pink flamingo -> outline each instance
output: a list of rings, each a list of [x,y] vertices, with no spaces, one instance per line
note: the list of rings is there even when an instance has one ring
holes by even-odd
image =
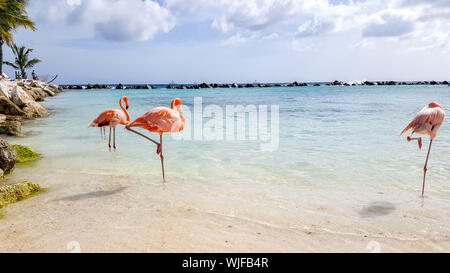
[[[445,113],[441,105],[436,102],[432,102],[427,106],[426,106],[420,111],[416,115],[412,121],[402,132],[400,136],[410,129],[412,129],[410,136],[406,137],[408,141],[414,140],[418,140],[419,150],[422,146],[422,138],[414,138],[410,137],[415,133],[422,134],[428,134],[430,137],[430,142],[425,164],[424,167],[424,171],[422,193],[422,198],[424,195],[424,191],[426,174],[427,170],[427,165],[430,153],[432,142],[436,135],[445,118]]]
[[[119,102],[121,108],[123,112],[117,109],[108,109],[102,112],[88,127],[99,127],[102,131],[105,127],[109,127],[109,143],[108,145],[111,150],[111,127],[113,130],[113,146],[116,150],[116,140],[115,131],[117,125],[127,125],[130,121],[130,117],[127,111],[128,107],[129,109],[128,99],[126,96],[122,96]],[[126,109],[122,104],[123,100],[126,103]]]
[[[154,108],[150,110],[130,124],[125,127],[128,130],[149,140],[157,145],[157,149],[156,153],[160,155],[162,170],[163,180],[165,183],[164,159],[162,147],[162,139],[163,133],[175,132],[179,132],[183,130],[185,126],[185,118],[182,114],[180,109],[182,102],[180,98],[175,98],[171,104],[171,108],[161,107]],[[134,130],[130,127],[139,127],[148,130],[148,131],[158,133],[160,136],[160,143]],[[176,110],[174,109],[176,106]]]

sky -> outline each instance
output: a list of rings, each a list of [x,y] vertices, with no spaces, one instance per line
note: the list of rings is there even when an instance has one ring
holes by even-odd
[[[219,83],[248,82],[290,82],[386,80],[450,80],[450,0],[171,0],[30,0],[27,10],[30,16],[36,23],[37,31],[18,29],[14,32],[16,45],[34,48],[32,56],[43,60],[35,69],[38,74],[59,74],[58,83],[65,84],[107,83],[188,83],[215,82]],[[5,60],[12,60],[11,49],[4,47]],[[7,75],[14,75],[13,69],[5,68]]]

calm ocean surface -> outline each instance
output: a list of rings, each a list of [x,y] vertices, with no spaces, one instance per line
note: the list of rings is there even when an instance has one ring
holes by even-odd
[[[337,207],[336,215],[362,217],[371,211],[363,211],[364,206],[372,204],[385,204],[388,209],[428,209],[437,213],[436,221],[449,216],[450,186],[450,127],[445,120],[433,145],[428,169],[425,205],[419,201],[424,163],[428,146],[428,137],[424,137],[424,146],[422,150],[418,149],[417,143],[407,143],[406,136],[398,137],[401,131],[421,108],[431,101],[438,101],[445,109],[450,109],[450,87],[444,86],[350,87],[322,87],[232,89],[174,90],[99,90],[65,91],[56,97],[48,99],[42,104],[53,113],[51,117],[34,121],[24,126],[24,130],[33,132],[29,137],[9,139],[13,143],[19,143],[31,146],[43,154],[44,159],[33,165],[40,172],[77,173],[81,175],[115,175],[131,179],[138,176],[153,184],[161,182],[160,162],[154,144],[125,130],[122,125],[117,131],[117,152],[108,152],[106,141],[101,140],[99,129],[86,127],[103,109],[118,108],[119,97],[126,95],[129,99],[131,120],[135,119],[155,106],[169,106],[173,98],[180,97],[184,104],[192,108],[195,97],[203,97],[203,108],[210,104],[220,105],[224,110],[226,105],[279,105],[280,112],[279,119],[280,129],[279,148],[272,152],[261,152],[259,141],[211,141],[177,140],[169,135],[164,135],[166,175],[169,184],[189,185],[191,190],[200,189],[212,185],[211,195],[235,196],[263,203],[267,200],[279,200],[272,203],[282,206],[283,202],[292,201],[292,211],[298,204],[309,203],[317,207]],[[256,197],[245,196],[254,191]],[[443,225],[447,233],[450,226]]]

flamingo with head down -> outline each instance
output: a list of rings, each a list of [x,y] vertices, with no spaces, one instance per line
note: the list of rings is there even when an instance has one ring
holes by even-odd
[[[150,110],[130,124],[125,127],[128,130],[138,135],[143,137],[157,145],[157,149],[156,153],[160,155],[162,170],[163,180],[165,183],[164,159],[162,147],[162,137],[164,133],[175,132],[179,132],[183,130],[185,126],[186,121],[180,110],[182,103],[181,99],[175,98],[171,104],[171,108],[163,107],[157,107]],[[132,129],[133,127],[137,127],[145,129],[151,132],[158,133],[160,136],[160,141],[158,142]]]
[[[116,149],[116,140],[115,131],[117,125],[127,125],[130,121],[130,117],[127,111],[128,107],[129,109],[128,99],[126,96],[122,96],[119,102],[122,111],[115,109],[108,109],[102,112],[88,127],[100,127],[102,131],[107,127],[109,127],[109,143],[108,145],[111,150],[111,129],[113,129],[113,148]],[[125,101],[126,107],[122,106]]]
[[[441,105],[436,102],[432,102],[427,106],[425,106],[422,110],[418,112],[414,118],[402,132],[400,135],[402,135],[408,130],[412,129],[410,136],[406,137],[408,141],[414,140],[418,140],[419,150],[422,146],[422,137],[414,138],[410,137],[415,133],[422,134],[428,134],[430,137],[430,142],[426,159],[424,167],[424,171],[422,193],[422,198],[424,195],[424,191],[426,174],[427,170],[427,165],[430,153],[432,142],[444,120],[445,116],[445,112]]]

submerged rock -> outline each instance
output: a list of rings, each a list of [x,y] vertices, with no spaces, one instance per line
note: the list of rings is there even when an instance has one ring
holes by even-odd
[[[17,155],[17,163],[24,163],[30,161],[35,160],[41,157],[41,154],[37,153],[32,149],[26,146],[22,145],[12,145],[13,149],[16,151]]]
[[[38,184],[31,182],[26,181],[24,182],[12,185],[8,185],[0,186],[0,208],[4,207],[8,205],[22,200],[34,193],[38,192],[42,189]]]
[[[4,173],[5,174],[9,174],[13,169],[18,157],[16,151],[9,144],[6,140],[0,138],[0,167]]]
[[[0,123],[0,134],[11,136],[23,136],[21,129],[22,129],[21,124],[21,122],[17,120],[6,120]]]

